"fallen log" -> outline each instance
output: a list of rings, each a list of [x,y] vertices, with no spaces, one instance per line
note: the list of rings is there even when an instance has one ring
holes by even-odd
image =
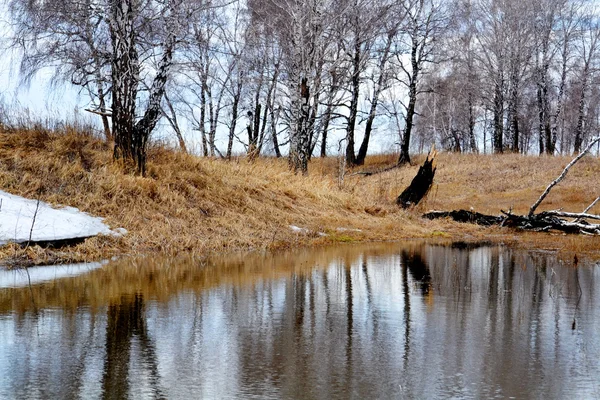
[[[502,211],[502,215],[499,216],[487,215],[472,211],[466,210],[455,210],[450,212],[440,211],[434,211],[424,214],[423,217],[429,219],[443,219],[448,218],[455,221],[463,223],[471,223],[484,226],[499,226],[510,227],[516,229],[540,232],[557,231],[565,233],[596,235],[600,235],[600,224],[591,224],[585,221],[579,222],[570,222],[558,217],[551,212],[544,212],[530,216],[515,215],[510,212]]]
[[[455,210],[450,212],[440,211],[432,211],[423,215],[423,217],[431,220],[449,218],[455,221],[465,223],[469,223],[486,226],[498,225],[502,223],[504,217],[500,216],[496,216],[486,215],[476,212],[464,210]]]
[[[401,194],[396,200],[396,204],[405,209],[418,204],[428,193],[432,185],[436,170],[436,160],[437,152],[433,148],[424,163],[419,169],[418,173],[413,179],[411,183]]]
[[[488,226],[495,225],[511,227],[518,229],[541,232],[556,231],[567,233],[594,235],[600,235],[600,224],[592,224],[586,220],[600,220],[600,215],[588,213],[600,201],[600,197],[596,198],[582,213],[565,212],[561,210],[545,211],[535,214],[536,210],[554,187],[563,180],[571,168],[590,151],[593,145],[600,142],[600,136],[595,139],[591,140],[587,147],[568,164],[557,178],[550,183],[542,194],[531,207],[527,215],[516,215],[510,211],[506,212],[501,210],[502,215],[498,216],[487,215],[467,210],[457,210],[448,212],[442,211],[434,211],[424,214],[423,217],[430,219],[449,218],[458,222],[465,222]],[[569,222],[564,218],[573,219]]]

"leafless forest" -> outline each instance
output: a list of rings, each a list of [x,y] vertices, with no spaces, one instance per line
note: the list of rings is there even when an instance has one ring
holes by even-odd
[[[398,163],[410,162],[410,153],[426,150],[431,143],[454,152],[516,152],[540,154],[566,154],[580,151],[596,134],[600,118],[599,64],[600,14],[595,2],[588,0],[86,0],[7,0],[11,27],[10,46],[22,54],[20,72],[25,81],[42,69],[52,67],[57,81],[76,86],[91,99],[88,110],[98,116],[106,139],[115,143],[115,157],[130,160],[144,174],[147,145],[160,120],[184,152],[190,150],[190,143],[199,143],[202,155],[229,158],[235,146],[242,144],[250,157],[289,154],[291,168],[306,174],[311,157],[342,153],[348,166],[363,164],[375,139],[390,144],[390,151],[400,149]]]

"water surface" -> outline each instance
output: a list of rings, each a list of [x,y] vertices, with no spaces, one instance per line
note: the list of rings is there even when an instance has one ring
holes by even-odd
[[[286,253],[276,256],[254,255],[211,260],[179,259],[126,260],[96,269],[78,268],[78,274],[55,275],[61,279],[33,281],[30,286],[4,284],[0,291],[0,399],[41,398],[127,398],[212,399],[289,398],[312,399],[337,398],[600,398],[600,269],[595,266],[564,264],[549,255],[519,252],[500,247],[456,248],[416,243],[355,247],[351,246]]]

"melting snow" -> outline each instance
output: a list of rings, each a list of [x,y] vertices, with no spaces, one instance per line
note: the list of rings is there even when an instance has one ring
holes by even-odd
[[[95,217],[71,207],[56,209],[46,203],[37,201],[13,195],[0,190],[0,245],[13,241],[18,243],[27,242],[31,236],[31,241],[51,241],[84,238],[102,234],[106,235],[123,234],[127,232],[123,229],[114,232],[103,222],[103,218]]]
[[[298,233],[309,233],[309,230],[305,228],[301,228],[297,226],[293,225],[291,225],[289,226],[292,231]]]

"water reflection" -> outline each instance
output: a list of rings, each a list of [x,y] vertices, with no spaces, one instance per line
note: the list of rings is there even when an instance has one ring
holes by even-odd
[[[598,267],[563,265],[550,256],[521,253],[498,247],[460,249],[415,243],[407,245],[382,245],[288,253],[273,257],[256,255],[217,260],[131,260],[92,271],[87,274],[33,285],[29,288],[0,289],[0,398],[449,398],[514,397],[600,398],[600,339],[596,333],[600,329]]]

